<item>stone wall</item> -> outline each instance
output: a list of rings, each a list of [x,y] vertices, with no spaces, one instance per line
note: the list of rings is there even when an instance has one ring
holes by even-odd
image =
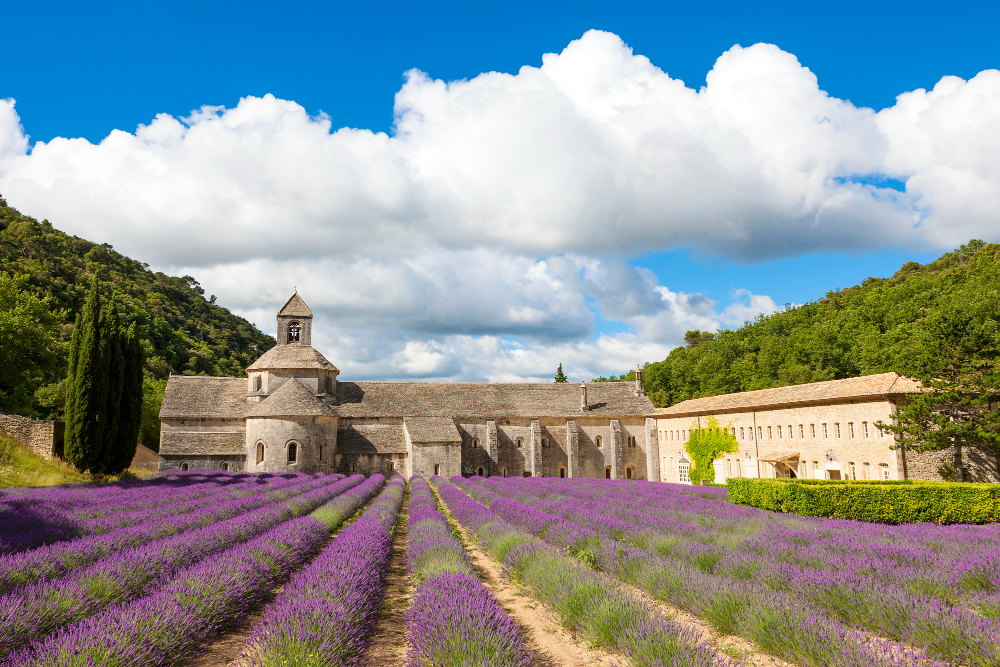
[[[245,464],[243,455],[203,455],[192,454],[188,455],[159,455],[159,471],[172,470],[218,470],[243,471]]]
[[[0,434],[21,443],[35,453],[47,459],[54,459],[63,457],[64,429],[64,422],[51,420],[34,420],[23,416],[0,414]]]
[[[908,480],[954,481],[954,451],[952,447],[944,450],[923,452],[904,450],[903,455]],[[1000,457],[995,453],[975,448],[963,448],[963,470],[965,477],[964,481],[996,483],[1000,482]]]

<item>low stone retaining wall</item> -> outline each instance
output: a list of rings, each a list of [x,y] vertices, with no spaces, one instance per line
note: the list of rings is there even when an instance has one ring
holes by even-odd
[[[40,456],[50,460],[62,457],[63,453],[64,434],[65,426],[64,422],[52,420],[35,420],[17,415],[9,415],[0,413],[0,434],[19,442]]]

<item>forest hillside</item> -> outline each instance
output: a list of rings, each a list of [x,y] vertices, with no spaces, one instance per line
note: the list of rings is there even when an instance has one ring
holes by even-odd
[[[659,408],[692,398],[893,371],[916,375],[931,362],[935,351],[920,343],[923,324],[945,307],[966,304],[970,312],[984,312],[980,305],[996,297],[1000,286],[1000,245],[974,240],[926,265],[908,261],[890,279],[870,278],[855,287],[828,292],[824,298],[768,316],[762,316],[740,328],[715,332],[688,331],[686,345],[672,350],[665,360],[645,364],[642,384]]]
[[[154,423],[166,377],[171,373],[240,376],[251,362],[276,343],[273,338],[260,332],[253,324],[216,304],[191,276],[176,277],[149,270],[147,265],[117,253],[110,245],[100,245],[57,230],[47,221],[38,221],[15,210],[0,197],[0,344],[7,352],[0,355],[0,411],[42,418],[61,418],[69,344],[75,318],[81,310],[91,281],[98,276],[104,302],[115,302],[126,325],[134,322],[145,349],[145,395],[148,414],[144,416],[143,443],[155,447],[158,425]]]

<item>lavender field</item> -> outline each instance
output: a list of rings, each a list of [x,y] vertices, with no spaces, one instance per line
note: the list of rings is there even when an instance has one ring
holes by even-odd
[[[193,471],[113,484],[4,490],[0,495],[0,665],[308,665],[509,666],[591,664],[651,666],[840,665],[855,667],[946,665],[1000,666],[1000,526],[887,526],[777,514],[728,503],[725,489],[605,479],[511,478],[413,478],[327,474],[258,474]],[[387,620],[388,574],[396,558],[405,583],[403,628]],[[532,600],[532,617],[500,595],[506,585]],[[369,649],[394,637],[391,660]]]

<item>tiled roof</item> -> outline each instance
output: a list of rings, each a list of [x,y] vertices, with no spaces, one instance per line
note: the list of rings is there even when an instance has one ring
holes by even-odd
[[[318,399],[313,391],[306,387],[296,379],[292,378],[286,381],[276,390],[261,402],[255,405],[248,406],[247,417],[312,416],[335,416],[333,409]]]
[[[580,408],[580,386],[573,383],[460,383],[438,382],[339,382],[337,413],[345,417],[407,416],[430,416],[456,418],[593,417],[645,416],[653,414],[654,408],[648,397],[633,395],[634,382],[604,382],[587,384],[589,411],[583,413]]]
[[[446,417],[406,417],[403,422],[411,441],[416,443],[439,442],[461,442],[461,437],[452,418]]]
[[[789,405],[835,402],[853,399],[903,395],[921,392],[920,382],[892,373],[883,373],[874,375],[728,394],[687,400],[666,408],[656,410],[657,414],[663,416],[683,416],[702,413],[735,411]]]
[[[177,455],[245,455],[245,435],[240,431],[226,432],[180,431],[171,429],[163,431],[160,446],[159,454],[164,456]]]
[[[243,378],[236,378],[201,376],[187,376],[171,375],[167,381],[160,413],[160,418],[243,418],[246,412],[247,380]]]
[[[405,439],[402,424],[355,424],[347,428],[338,429],[336,453],[372,454],[376,453],[385,454],[406,453]]]
[[[335,366],[310,345],[298,343],[291,343],[275,346],[266,352],[247,368],[250,370],[297,369],[316,369],[337,370]]]
[[[312,317],[313,313],[311,311],[296,291],[286,302],[278,312],[278,316],[303,317]]]

